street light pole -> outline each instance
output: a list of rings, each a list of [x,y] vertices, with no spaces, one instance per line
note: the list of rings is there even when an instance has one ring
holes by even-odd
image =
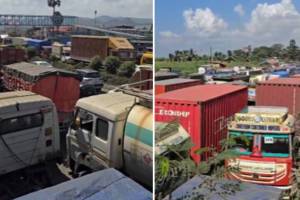
[[[96,20],[98,11],[96,9],[94,12],[95,16],[94,21],[94,25],[96,28]]]
[[[53,8],[53,14],[52,18],[53,24],[53,34],[55,37],[55,27],[57,27],[57,30],[61,24],[57,23],[55,19],[54,20],[55,14],[56,16],[59,12],[60,15],[59,11],[58,13],[57,14],[55,9],[57,5],[59,8],[61,4],[61,0],[48,0],[48,6]]]

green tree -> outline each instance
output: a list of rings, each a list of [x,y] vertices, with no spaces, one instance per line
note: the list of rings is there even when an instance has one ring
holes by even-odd
[[[233,51],[234,57],[238,60],[246,60],[248,55],[247,54],[247,53],[240,49],[236,50]]]
[[[282,44],[275,44],[271,46],[271,55],[274,57],[282,58],[282,55],[284,47]]]
[[[125,61],[127,62],[122,63],[119,69],[118,70],[118,75],[122,76],[131,77],[132,75],[135,71],[136,66],[134,62],[130,61]]]
[[[296,42],[293,38],[291,41],[290,39],[289,46],[287,48],[290,61],[291,60],[296,60],[298,49],[298,45],[297,47]]]
[[[174,60],[174,55],[173,54],[169,54],[169,59],[172,63]]]
[[[203,56],[202,54],[202,59],[206,61],[209,60],[209,56],[205,54]]]
[[[252,53],[252,57],[254,57],[256,59],[263,59],[268,58],[272,56],[272,49],[270,47],[264,46],[260,46],[262,47],[255,48]]]
[[[220,144],[222,146],[221,151],[218,151],[214,148],[201,148],[195,151],[195,153],[200,155],[204,154],[208,154],[213,155],[205,161],[201,161],[198,165],[193,161],[189,155],[189,153],[194,145],[189,139],[182,144],[178,145],[166,145],[167,150],[168,154],[164,153],[164,155],[157,155],[155,159],[155,169],[156,199],[161,199],[172,191],[195,175],[207,174],[209,172],[213,169],[212,177],[212,181],[215,181],[219,179],[224,177],[224,174],[231,170],[237,170],[223,167],[224,161],[228,159],[233,159],[238,155],[236,151],[230,148],[236,144],[236,140],[233,138],[229,138],[231,139],[221,141]],[[155,142],[167,137],[171,133],[177,132],[179,127],[179,122],[176,120],[170,123],[158,126],[155,130]],[[209,187],[210,184],[205,184],[200,188],[198,190]],[[244,140],[246,143],[248,138],[238,138]]]
[[[119,67],[120,67],[121,63],[120,59],[118,57],[114,56],[110,56],[106,58],[104,62],[104,64],[106,71],[112,74],[116,74]]]
[[[232,57],[232,52],[233,51],[229,50],[227,52],[227,57]]]
[[[50,55],[49,60],[52,62],[56,62],[60,60],[59,58],[54,55]]]
[[[37,52],[35,48],[31,47],[28,47],[26,51],[28,59],[32,59],[33,57],[37,56]]]
[[[95,70],[99,71],[102,67],[102,60],[100,56],[97,56],[93,57],[93,58],[88,67]]]

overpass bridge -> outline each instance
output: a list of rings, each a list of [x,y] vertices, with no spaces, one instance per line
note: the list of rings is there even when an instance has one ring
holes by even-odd
[[[3,26],[13,26],[18,27],[16,26],[31,27],[53,27],[52,16],[42,15],[18,15],[0,14],[0,27]],[[137,34],[127,33],[119,31],[115,31],[107,29],[97,27],[82,25],[81,26],[78,22],[78,17],[74,16],[64,16],[64,20],[62,25],[60,26],[68,26],[72,27],[75,31],[76,33],[76,30],[83,30],[95,32],[105,34],[103,35],[122,36],[128,38],[139,39],[143,39],[146,37],[145,36]]]
[[[76,24],[75,26],[74,24],[74,28],[81,29],[89,30],[91,31],[103,33],[106,35],[110,35],[121,36],[128,38],[144,39],[146,37],[142,35],[128,33],[117,31],[115,31],[107,29],[95,27],[90,26],[80,25]]]
[[[0,26],[31,26],[44,27],[48,27],[53,26],[52,19],[51,21],[52,16],[42,15],[10,15],[0,14]],[[64,16],[64,20],[62,26],[73,26],[77,23],[78,19],[77,21],[78,18],[74,16]]]

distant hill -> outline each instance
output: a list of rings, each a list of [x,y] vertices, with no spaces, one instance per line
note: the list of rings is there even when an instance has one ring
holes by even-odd
[[[96,18],[96,21],[97,26],[104,27],[108,27],[106,28],[113,27],[123,25],[139,27],[149,27],[152,23],[152,19],[143,18],[139,18],[121,17],[116,17],[104,16],[100,16]],[[84,18],[80,17],[78,20],[79,25],[94,26],[95,22],[95,20],[92,18]]]

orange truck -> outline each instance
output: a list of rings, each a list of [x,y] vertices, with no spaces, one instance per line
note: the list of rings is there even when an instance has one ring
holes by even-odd
[[[297,177],[296,171],[299,146],[294,142],[299,141],[299,137],[295,132],[295,120],[293,116],[288,113],[288,109],[284,107],[275,107],[258,106],[254,107],[248,107],[244,112],[236,113],[233,120],[228,125],[228,137],[236,141],[229,147],[237,151],[238,157],[233,159],[228,159],[226,162],[226,167],[233,170],[229,170],[227,176],[231,179],[258,184],[272,186],[282,189],[285,197],[284,199],[289,199],[297,194],[297,182],[295,181]]]

